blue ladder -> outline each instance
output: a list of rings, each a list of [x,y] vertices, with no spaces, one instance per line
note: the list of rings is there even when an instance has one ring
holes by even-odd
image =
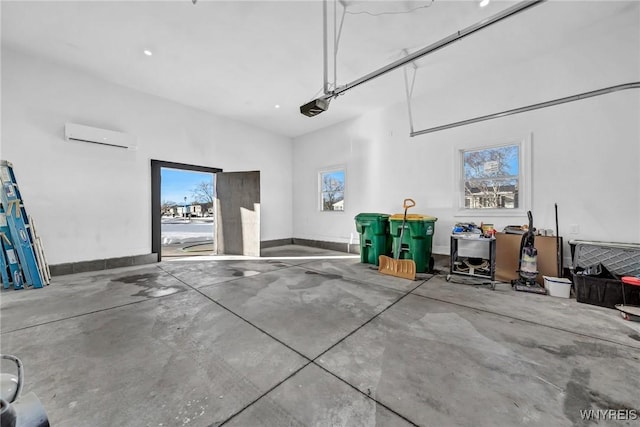
[[[0,264],[2,281],[4,289],[8,289],[12,283],[15,290],[22,289],[24,281],[22,271],[11,239],[11,235],[2,204],[0,204],[0,250]]]
[[[39,267],[34,249],[27,216],[13,170],[12,164],[6,161],[0,161],[0,180],[2,183],[2,188],[0,194],[1,201],[5,211],[5,215],[10,232],[12,242],[17,253],[19,262],[23,272],[26,284],[38,288],[42,288],[45,284]]]
[[[5,289],[9,289],[10,282],[9,277],[7,273],[9,269],[6,256],[4,248],[3,240],[6,236],[2,233],[0,236],[0,281]]]

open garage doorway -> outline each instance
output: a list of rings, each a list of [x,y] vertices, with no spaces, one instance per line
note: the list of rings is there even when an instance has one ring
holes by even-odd
[[[211,255],[215,254],[214,219],[215,173],[161,167],[161,258],[175,257]]]
[[[158,255],[158,259],[220,254],[260,256],[260,171],[238,172],[224,172],[220,169],[216,168],[155,160],[151,160],[152,184],[152,252]]]

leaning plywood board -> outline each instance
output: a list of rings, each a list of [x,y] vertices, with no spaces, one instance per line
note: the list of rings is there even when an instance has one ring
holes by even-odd
[[[518,267],[520,252],[521,235],[501,233],[496,233],[496,279],[500,281],[507,282],[518,278]],[[543,280],[543,275],[554,277],[561,277],[558,271],[557,262],[557,245],[555,236],[536,236],[534,244],[538,252],[537,260],[539,273],[537,279],[538,284],[544,285]],[[559,242],[562,244],[562,237]]]

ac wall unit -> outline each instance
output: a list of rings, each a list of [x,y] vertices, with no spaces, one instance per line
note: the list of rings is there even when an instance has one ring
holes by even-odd
[[[120,132],[102,129],[93,127],[70,123],[65,123],[65,137],[67,141],[83,142],[131,150],[137,150],[137,145],[136,136]]]

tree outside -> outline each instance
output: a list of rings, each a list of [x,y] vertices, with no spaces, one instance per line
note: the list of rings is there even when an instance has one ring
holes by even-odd
[[[472,209],[484,209],[488,208],[499,209],[518,208],[519,173],[519,145],[504,146],[463,152],[463,164],[465,199],[465,207]]]
[[[345,174],[343,169],[338,171],[326,172],[321,173],[322,211],[329,211],[344,210],[344,194]]]
[[[191,190],[192,200],[197,203],[202,203],[209,204],[213,205],[214,199],[214,189],[212,181],[203,181],[199,183]]]
[[[202,181],[195,186],[191,191],[191,195],[192,211],[197,211],[197,216],[208,216],[212,215],[212,210],[214,203],[215,196],[213,182],[211,181]]]
[[[161,211],[163,215],[171,215],[174,211],[177,206],[177,203],[173,201],[169,200],[163,200],[161,203]]]

